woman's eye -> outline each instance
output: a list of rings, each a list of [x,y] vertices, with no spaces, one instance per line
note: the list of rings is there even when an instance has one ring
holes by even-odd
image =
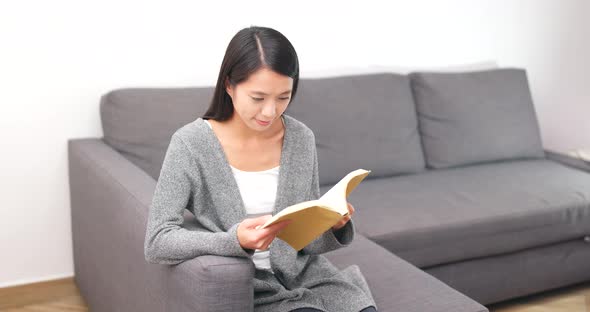
[[[254,101],[263,101],[264,99],[265,98],[261,98],[251,97]],[[287,100],[291,97],[284,97],[282,98],[278,98],[281,100]]]

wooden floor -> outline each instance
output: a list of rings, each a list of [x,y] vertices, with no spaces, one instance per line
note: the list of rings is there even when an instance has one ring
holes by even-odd
[[[32,312],[77,311],[89,311],[81,296],[73,278],[69,278],[56,280],[19,286],[4,288],[0,288],[0,311],[5,312]]]
[[[515,299],[489,306],[488,307],[491,312],[580,312],[590,312],[590,282],[575,285],[524,297]]]
[[[58,280],[0,289],[0,312],[44,312],[67,311],[89,311],[76,286],[73,278],[67,278]],[[490,312],[590,312],[590,282],[517,299],[489,306]]]

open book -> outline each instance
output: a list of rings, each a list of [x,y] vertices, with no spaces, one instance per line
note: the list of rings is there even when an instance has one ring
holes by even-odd
[[[286,242],[298,251],[302,249],[311,242],[333,226],[343,217],[348,214],[348,206],[347,197],[357,186],[371,171],[362,169],[358,169],[348,174],[317,200],[306,201],[287,207],[268,220],[261,228],[264,228],[268,226],[284,220],[292,220],[292,222],[280,231],[277,237]]]

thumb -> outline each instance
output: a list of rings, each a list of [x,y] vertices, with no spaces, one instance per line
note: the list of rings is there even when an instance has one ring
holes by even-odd
[[[284,228],[291,223],[292,223],[293,220],[287,219],[271,225],[266,228],[267,229],[271,232],[278,232]]]
[[[272,218],[272,215],[268,214],[269,215],[264,215],[253,219],[252,218],[253,222],[252,224],[255,229],[260,229],[268,220]]]
[[[258,218],[247,218],[242,221],[243,225],[247,228],[255,228],[260,222],[256,219]]]

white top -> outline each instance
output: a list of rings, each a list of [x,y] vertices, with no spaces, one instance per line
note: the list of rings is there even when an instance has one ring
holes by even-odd
[[[259,171],[242,171],[230,165],[241,195],[248,217],[256,217],[268,214],[272,214],[276,198],[276,194],[278,185],[278,179],[280,166],[275,167],[267,170]],[[272,271],[270,264],[270,257],[269,250],[263,251],[256,249],[254,254],[252,255],[252,259],[257,269],[263,269]],[[211,129],[212,127],[208,120],[204,120]]]

